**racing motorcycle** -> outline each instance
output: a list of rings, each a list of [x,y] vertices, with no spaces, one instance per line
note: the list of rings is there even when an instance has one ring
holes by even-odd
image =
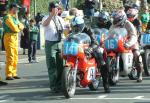
[[[87,57],[87,56],[84,51],[88,48],[90,43],[91,43],[91,39],[90,38],[87,34],[83,33],[78,33],[80,34],[71,35],[71,34],[64,40],[63,51],[63,57],[66,61],[63,72],[62,79],[62,83],[63,93],[66,98],[70,98],[74,96],[76,90],[76,86],[78,85],[81,87],[89,87],[90,90],[97,90],[99,86],[100,82],[100,80],[101,76],[99,71],[97,67],[96,59],[92,57]]]
[[[128,49],[124,47],[124,43],[128,40],[127,33],[126,29],[122,28],[114,28],[113,30],[109,31],[108,37],[107,38],[104,43],[107,54],[106,63],[110,71],[109,82],[110,80],[110,85],[116,85],[119,79],[119,75],[123,75],[124,76],[128,75],[128,76],[131,80],[135,80],[137,76],[137,72],[135,67],[134,64],[135,66],[132,50],[130,49]]]
[[[143,54],[142,53],[144,67],[145,75],[150,76],[150,71],[149,73],[150,65],[150,31],[148,30],[147,32],[141,35],[141,42],[140,43],[144,51]]]

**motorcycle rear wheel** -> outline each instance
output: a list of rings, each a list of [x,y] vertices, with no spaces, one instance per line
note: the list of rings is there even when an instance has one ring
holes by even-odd
[[[92,83],[88,85],[89,89],[92,91],[96,91],[98,88],[100,84],[101,80],[100,76],[99,76],[95,78],[97,79],[96,80],[91,82]]]

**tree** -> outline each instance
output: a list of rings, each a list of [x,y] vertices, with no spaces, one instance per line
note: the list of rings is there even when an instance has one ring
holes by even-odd
[[[148,3],[147,0],[141,0],[141,8],[142,10],[148,7]]]

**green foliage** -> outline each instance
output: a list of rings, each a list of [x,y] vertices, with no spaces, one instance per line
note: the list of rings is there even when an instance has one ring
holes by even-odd
[[[123,7],[123,5],[122,1],[118,0],[103,0],[103,4],[104,8],[102,9],[109,11],[110,12],[114,10],[115,9],[120,8],[118,7]]]
[[[36,0],[36,11],[37,13],[40,12],[44,14],[46,14],[48,11],[48,7],[50,0]],[[34,16],[34,0],[31,0],[30,12],[32,16],[33,14]]]

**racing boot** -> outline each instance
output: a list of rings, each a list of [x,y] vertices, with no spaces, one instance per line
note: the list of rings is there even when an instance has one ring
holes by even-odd
[[[142,58],[143,57],[139,56],[137,66],[137,82],[142,82],[142,73],[143,69]]]
[[[138,72],[137,75],[138,79],[137,77],[137,82],[142,82],[142,72]]]
[[[109,70],[107,68],[106,64],[102,66],[101,67],[101,73],[103,81],[103,85],[105,92],[106,93],[110,93],[111,92],[109,86]]]

